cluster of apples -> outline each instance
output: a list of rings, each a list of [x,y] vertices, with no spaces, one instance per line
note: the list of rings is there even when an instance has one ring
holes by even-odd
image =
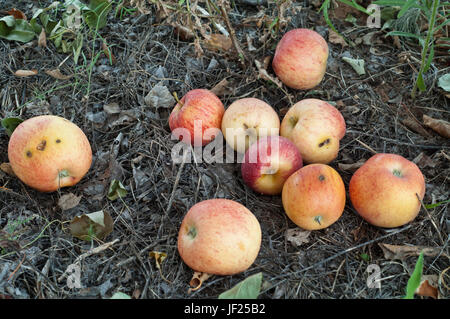
[[[324,101],[316,99],[304,99],[294,104],[288,111],[281,122],[277,113],[267,102],[254,98],[244,98],[234,101],[226,110],[220,99],[207,89],[195,89],[186,93],[178,102],[170,114],[169,125],[172,133],[179,131],[182,141],[197,146],[204,146],[213,140],[221,131],[227,143],[237,152],[244,155],[241,169],[243,181],[258,193],[269,195],[281,195],[284,209],[288,217],[299,227],[309,230],[321,229],[329,226],[338,220],[343,212],[346,200],[345,186],[339,173],[328,164],[338,156],[340,142],[346,131],[345,119],[335,107]],[[198,203],[191,207],[183,219],[178,234],[178,250],[183,261],[195,271],[211,274],[228,275],[244,271],[255,261],[261,246],[261,227],[253,213],[240,203],[226,199],[210,199]],[[45,115],[28,119],[17,126],[10,138],[8,152],[10,164],[17,177],[29,186],[43,192],[51,192],[67,186],[75,185],[89,170],[92,160],[92,152],[88,139],[79,127],[67,120],[57,116]],[[415,164],[396,154],[376,154],[354,173],[349,184],[349,195],[354,208],[368,222],[381,227],[398,227],[411,221],[417,216],[425,190],[424,176]],[[272,63],[274,72],[288,86],[295,89],[310,89],[320,83],[324,76],[328,57],[328,44],[318,33],[307,29],[295,29],[286,33],[278,44]]]

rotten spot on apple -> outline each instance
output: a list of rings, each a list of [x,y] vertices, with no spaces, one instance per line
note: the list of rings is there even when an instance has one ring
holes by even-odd
[[[31,151],[27,151],[26,153],[27,157],[32,157],[32,152]]]
[[[330,138],[328,138],[322,142],[317,146],[322,147],[330,143],[331,142]]]
[[[44,151],[46,146],[46,141],[44,140],[42,141],[37,145],[36,149],[40,151]]]

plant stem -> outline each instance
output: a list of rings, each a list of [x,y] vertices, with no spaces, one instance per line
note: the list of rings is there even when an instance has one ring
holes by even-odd
[[[412,90],[411,95],[412,99],[414,100],[416,96],[417,87],[418,87],[417,83],[420,75],[421,76],[423,77],[423,73],[426,63],[426,59],[429,47],[430,40],[432,39],[433,35],[433,31],[436,18],[437,10],[439,4],[439,0],[433,0],[433,7],[428,28],[427,35],[425,42],[423,45],[421,57],[421,64],[418,76],[416,79],[414,86]]]

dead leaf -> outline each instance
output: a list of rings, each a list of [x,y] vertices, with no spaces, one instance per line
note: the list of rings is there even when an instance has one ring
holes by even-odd
[[[4,163],[0,164],[0,170],[1,170],[10,176],[15,177],[16,177],[16,176],[10,164],[11,163]]]
[[[439,255],[442,251],[442,247],[434,247],[416,246],[394,245],[382,243],[379,243],[380,248],[382,249],[384,254],[384,258],[393,260],[394,259],[404,260],[408,257],[415,256],[419,256],[422,250],[425,256],[435,256]],[[445,253],[440,254],[448,257]]]
[[[38,74],[38,71],[35,69],[31,70],[17,70],[14,74],[19,77],[24,77],[33,76]]]
[[[13,19],[18,19],[27,20],[27,18],[25,14],[20,10],[15,8],[13,8],[8,11],[6,11],[6,13],[13,16],[15,18]]]
[[[213,93],[218,96],[222,96],[228,93],[230,93],[231,89],[229,87],[229,81],[225,78],[222,80],[217,84],[209,91],[213,92]]]
[[[112,232],[114,223],[112,218],[108,212],[102,210],[96,212],[79,216],[74,217],[71,221],[69,227],[70,231],[73,236],[83,240],[90,241],[95,238],[101,240],[105,238]]]
[[[47,47],[46,35],[45,30],[43,27],[42,29],[39,36],[38,41],[38,46],[41,47]]]
[[[410,117],[403,119],[400,121],[407,127],[413,131],[425,137],[431,137],[430,133],[424,129],[420,123],[414,119]]]
[[[413,162],[421,168],[429,167],[433,168],[437,165],[435,161],[434,161],[428,156],[423,152],[413,159]]]
[[[204,273],[195,271],[192,278],[189,283],[189,284],[191,287],[190,289],[189,287],[188,293],[190,293],[199,289],[206,280],[212,276],[212,274]]]
[[[233,44],[231,38],[222,34],[212,34],[208,36],[208,38],[204,40],[204,47],[212,51],[230,51],[233,46]]]
[[[255,51],[257,50],[254,46],[252,42],[252,38],[248,33],[246,36],[247,43],[247,47],[249,52]]]
[[[433,130],[443,137],[450,138],[450,123],[446,121],[439,119],[435,119],[430,117],[426,115],[423,115],[423,121],[425,125]]]
[[[103,106],[103,110],[108,114],[116,114],[121,112],[121,109],[118,103],[116,102],[112,102],[114,103],[106,104]]]
[[[431,297],[434,299],[439,299],[438,280],[438,276],[436,275],[423,275],[421,279],[421,282],[415,293],[418,295],[427,297]]]
[[[46,70],[45,73],[59,80],[67,80],[73,77],[75,75],[66,75],[62,74],[58,68],[56,69],[50,70]]]
[[[61,196],[58,201],[58,205],[62,210],[63,211],[68,210],[77,206],[81,200],[82,196],[77,196],[72,193],[68,193]]]
[[[111,63],[114,64],[116,63],[116,59],[112,52],[109,48],[105,40],[104,42],[103,40],[102,45],[102,49],[107,58],[110,59]]]
[[[302,230],[299,228],[292,228],[294,229],[290,229],[286,230],[285,235],[287,241],[291,242],[294,246],[298,247],[305,243],[306,243],[310,242],[308,238],[311,232]]]
[[[357,162],[348,164],[342,163],[338,163],[338,166],[340,170],[353,172],[357,170],[359,168],[365,163],[365,159],[361,159]]]
[[[178,23],[171,25],[174,27],[174,31],[179,37],[182,41],[188,41],[194,39],[195,35],[192,30],[187,27],[178,24]]]
[[[329,31],[329,35],[328,39],[330,43],[336,44],[340,44],[343,47],[349,46],[348,45],[344,38],[337,33],[331,29]]]
[[[263,64],[259,61],[255,59],[255,64],[258,70],[258,79],[261,79],[273,82],[274,83],[280,88],[282,88],[282,82],[277,78],[275,78],[269,75],[267,71],[263,66]]]
[[[149,257],[155,259],[157,269],[158,269],[162,278],[166,281],[170,283],[170,281],[166,279],[162,273],[161,264],[167,256],[167,254],[163,252],[156,251],[152,251],[149,253]]]

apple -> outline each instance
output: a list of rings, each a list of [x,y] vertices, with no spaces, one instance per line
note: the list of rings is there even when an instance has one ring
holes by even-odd
[[[226,109],[222,121],[222,132],[225,139],[232,148],[238,152],[244,154],[250,145],[257,141],[259,137],[266,136],[279,135],[280,120],[275,110],[268,103],[256,98],[243,98],[235,101]]]
[[[282,194],[282,203],[287,216],[298,226],[306,230],[316,230],[328,227],[339,219],[343,212],[346,200],[345,186],[341,177],[335,169],[325,164],[318,163],[304,166],[291,175],[286,181],[283,187]]]
[[[10,138],[8,148],[8,158],[13,171],[18,178],[27,185],[42,192],[51,192],[63,187],[72,186],[79,182],[89,169],[92,161],[92,152],[90,144],[86,136],[78,126],[70,121],[59,116],[43,115],[28,119],[19,124],[13,132]]]
[[[298,148],[302,156],[304,162],[309,164],[316,163],[328,164],[337,157],[339,149],[340,141],[345,134],[346,128],[346,124],[343,116],[335,107],[324,101],[311,98],[302,100],[294,104],[287,112],[282,121],[280,131],[280,135],[289,138]]]
[[[222,118],[225,111],[222,101],[213,93],[206,89],[195,89],[186,93],[175,106],[169,117],[169,125],[173,134],[183,142],[196,146],[203,146],[211,142],[217,135],[220,131]]]
[[[250,146],[245,154],[243,162],[241,166],[241,171],[244,182],[250,187],[256,191],[263,194],[272,195],[280,194],[284,184],[288,177],[303,166],[302,158],[300,153],[296,146],[287,138],[279,136],[270,136],[261,138]]]
[[[410,222],[415,219],[419,212],[421,207],[421,202],[425,193],[425,182],[423,174],[416,164],[397,154],[393,154],[379,153],[368,159],[353,175],[349,184],[349,196],[353,206],[360,216],[373,225],[386,228],[392,228],[401,226]]]
[[[324,76],[326,69],[328,56],[329,52],[327,43],[323,37],[313,30],[301,28],[291,30],[284,35],[277,45],[272,63],[273,70],[280,80],[286,85],[291,88],[305,90],[313,88],[321,82]]]
[[[261,230],[259,222],[252,212],[240,203],[226,199],[210,199],[198,203],[191,207],[183,219],[178,233],[178,251],[183,261],[194,271],[218,275],[230,275],[242,272],[249,268],[255,260],[259,252],[261,243]]]

